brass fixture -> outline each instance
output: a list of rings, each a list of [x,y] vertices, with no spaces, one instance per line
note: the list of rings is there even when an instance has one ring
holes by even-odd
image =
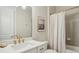
[[[20,34],[19,35],[15,35],[11,37],[15,39],[13,40],[14,44],[19,44],[17,43],[21,44],[19,43],[24,43],[24,40]]]
[[[0,48],[2,48],[6,47],[5,43],[1,42],[0,43]]]

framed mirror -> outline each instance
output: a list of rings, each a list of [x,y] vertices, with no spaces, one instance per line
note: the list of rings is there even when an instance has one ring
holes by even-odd
[[[32,37],[32,7],[28,6],[23,7],[21,6],[16,6],[18,7],[14,6],[0,6],[0,41],[7,40],[11,40],[11,36],[20,34],[23,38]]]

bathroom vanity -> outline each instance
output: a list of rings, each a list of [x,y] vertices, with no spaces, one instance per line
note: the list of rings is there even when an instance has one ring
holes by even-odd
[[[23,50],[24,51],[20,50],[18,52],[31,53],[41,53],[45,51],[46,49],[47,51],[47,41],[41,42],[33,40],[29,41],[27,41],[29,42],[25,44],[29,44],[28,43],[30,44],[25,46],[28,46]]]
[[[44,41],[42,42],[30,39],[28,41],[26,38],[24,43],[16,44],[17,45],[13,44],[9,44],[7,47],[3,48],[0,48],[0,53],[41,53],[47,50],[47,46],[48,42],[46,41]]]
[[[22,7],[23,6],[17,6],[19,7],[13,6],[0,6],[0,44],[1,42],[0,46],[1,48],[0,49],[0,53],[41,53],[45,51],[46,49],[47,51],[47,46],[48,42],[46,41],[40,42],[42,41],[37,41],[32,39],[32,7],[31,6],[27,6],[24,10]],[[22,39],[23,37],[24,41],[25,42],[21,43],[15,44],[17,41],[15,40],[15,43],[14,42],[12,39],[17,39]],[[16,35],[19,35],[18,38],[17,37]],[[15,35],[16,37],[14,37]],[[20,38],[19,37],[20,35]]]

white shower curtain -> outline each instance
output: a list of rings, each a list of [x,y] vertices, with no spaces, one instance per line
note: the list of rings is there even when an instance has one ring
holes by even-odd
[[[55,50],[59,52],[65,52],[65,12],[59,12],[61,13],[57,13],[50,16],[50,23],[49,28],[50,28],[49,33],[50,35],[49,34],[50,38],[49,36],[49,42],[50,48]]]

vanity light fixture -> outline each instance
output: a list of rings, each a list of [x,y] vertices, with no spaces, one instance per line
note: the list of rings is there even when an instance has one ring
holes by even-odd
[[[25,10],[27,6],[17,6],[15,7],[20,7],[24,10]]]
[[[25,11],[26,7],[27,6],[21,6],[23,10],[24,9]]]

